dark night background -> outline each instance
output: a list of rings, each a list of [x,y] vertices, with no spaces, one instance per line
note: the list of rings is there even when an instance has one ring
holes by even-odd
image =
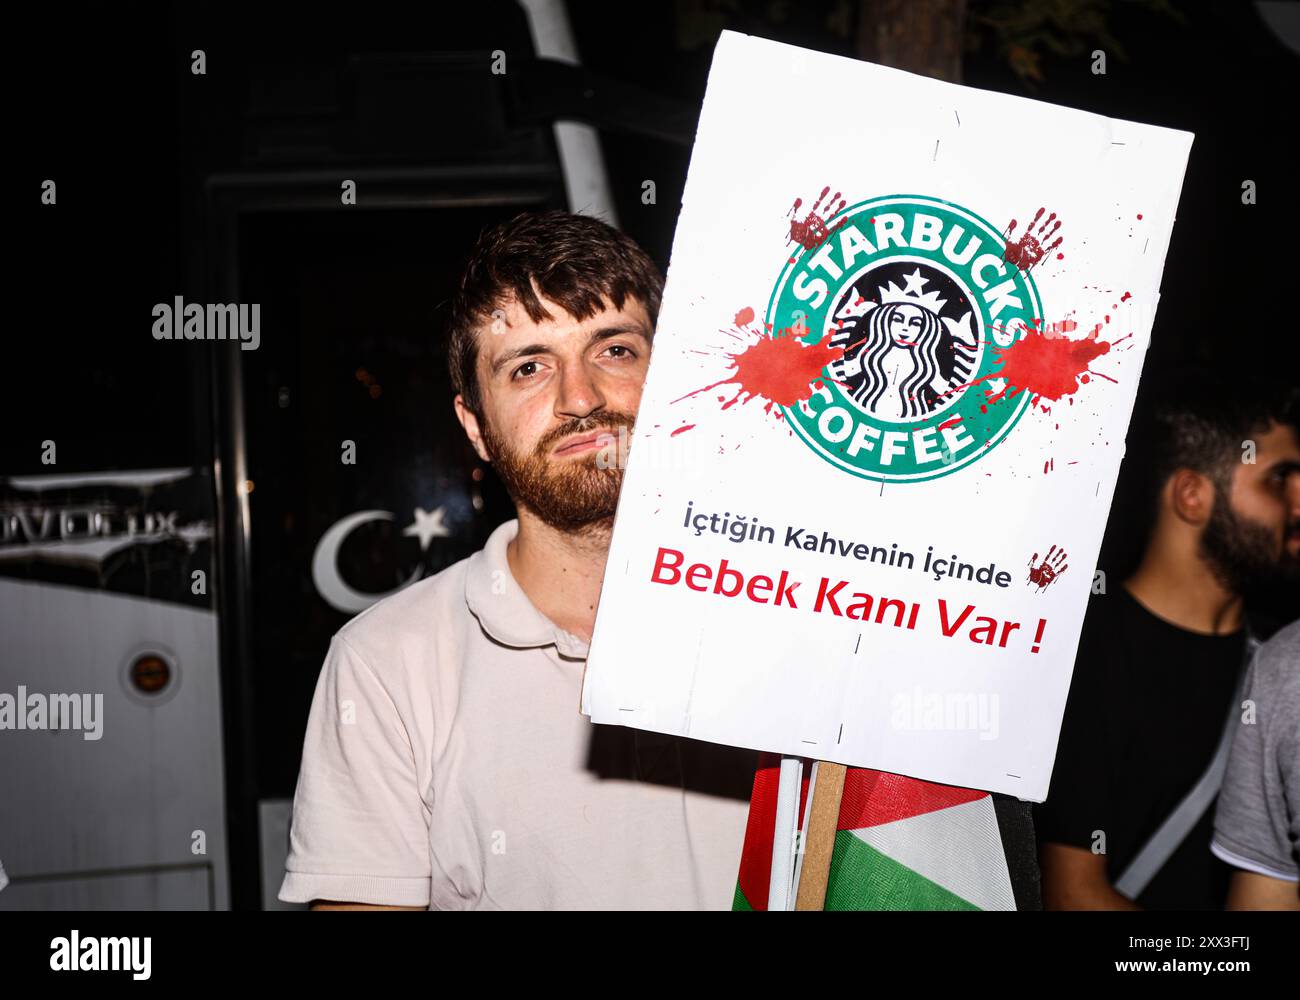
[[[48,176],[58,181],[59,204],[50,211],[36,197],[16,199],[12,298],[26,306],[18,347],[6,404],[3,467],[9,473],[40,473],[39,440],[56,439],[61,471],[186,464],[209,442],[194,400],[193,348],[156,343],[147,335],[149,308],[193,283],[205,240],[200,206],[207,174],[255,167],[270,170],[506,162],[545,156],[549,135],[526,129],[511,137],[474,112],[489,86],[475,70],[460,73],[479,84],[447,101],[438,75],[400,66],[403,55],[528,51],[524,14],[514,2],[465,5],[369,4],[332,13],[324,6],[89,4],[62,18],[54,32],[39,14],[15,8],[9,71],[16,86],[10,116],[19,179],[34,190]],[[1089,56],[1043,57],[1041,83],[1023,82],[990,43],[964,55],[964,83],[1196,133],[1164,276],[1148,371],[1187,361],[1207,362],[1225,373],[1260,367],[1294,374],[1300,354],[1289,307],[1295,263],[1292,199],[1296,171],[1289,120],[1294,114],[1299,59],[1268,31],[1250,4],[1179,4],[1180,20],[1140,4],[1114,3],[1109,32],[1122,42],[1127,59],[1110,56],[1105,76],[1092,75]],[[699,109],[712,43],[678,47],[679,6],[669,3],[610,4],[580,1],[568,5],[581,56],[588,68]],[[665,268],[689,156],[688,147],[610,129],[601,135],[622,226]],[[716,24],[848,55],[849,41],[823,28],[828,3],[722,5]],[[1044,148],[1027,138],[1015,168],[1048,173],[1070,150]],[[392,251],[403,238],[377,230],[340,237],[349,244]],[[442,220],[416,242],[456,243],[465,234]],[[798,154],[795,127],[781,148],[751,150],[756,157]],[[648,176],[659,184],[658,204],[640,204],[640,181]],[[189,51],[208,52],[208,75],[189,74]],[[1258,182],[1258,205],[1241,205],[1241,180]],[[430,309],[409,318],[434,330],[432,286],[423,296]],[[537,193],[563,198],[554,176]],[[146,316],[145,334],[134,332],[132,316]],[[441,422],[450,406],[428,400]],[[770,7],[787,9],[781,20],[761,15]]]
[[[247,632],[223,635],[223,664],[241,664],[228,684],[228,735],[257,763],[231,779],[234,796],[292,795],[307,706],[329,635],[348,618],[317,600],[304,567],[322,530],[345,510],[392,509],[397,520],[369,526],[355,541],[407,545],[402,565],[358,565],[360,587],[389,588],[423,557],[432,571],[471,552],[510,511],[502,490],[478,465],[456,422],[435,336],[458,261],[481,226],[530,206],[565,207],[550,128],[519,115],[485,67],[494,48],[525,61],[532,49],[523,12],[514,2],[467,4],[274,5],[229,3],[93,4],[55,14],[23,5],[10,10],[10,158],[17,163],[9,301],[21,310],[10,336],[0,474],[42,474],[41,441],[56,440],[59,472],[208,465],[228,453],[231,407],[239,409],[246,433],[251,534],[245,555],[221,555],[222,588],[246,572],[247,588],[221,591],[222,614],[242,615]],[[1152,3],[1111,3],[1106,27],[1127,57],[1110,54],[1105,76],[1091,73],[1091,40],[1075,55],[1041,51],[1037,80],[1023,78],[992,36],[964,54],[963,83],[1196,133],[1164,275],[1147,374],[1200,362],[1223,374],[1258,371],[1297,380],[1294,120],[1299,58],[1269,31],[1251,4],[1175,4],[1176,17]],[[604,81],[645,91],[649,107],[698,113],[716,33],[722,26],[848,56],[852,38],[826,26],[840,4],[581,3],[567,5],[584,66]],[[690,148],[613,124],[600,133],[621,224],[666,269]],[[150,307],[180,294],[190,301],[232,301],[262,302],[261,349],[152,340]],[[399,534],[413,506],[446,504],[456,533],[425,552]],[[1132,509],[1115,508],[1103,566],[1118,577],[1131,557]],[[1008,168],[1048,173],[1072,154],[1025,137]],[[779,145],[748,150],[755,159],[799,154],[795,122]],[[345,211],[337,204],[340,177],[358,178],[361,208]],[[340,468],[338,441],[357,440],[361,466]],[[212,513],[229,526],[231,469],[220,471],[227,488]],[[243,368],[242,407],[229,389],[231,357]],[[57,180],[58,206],[40,205],[40,182]],[[207,52],[207,75],[190,75],[190,50]],[[1257,182],[1258,205],[1241,204],[1243,180]],[[658,184],[657,205],[640,203],[645,178]],[[1272,596],[1281,615],[1296,594]]]

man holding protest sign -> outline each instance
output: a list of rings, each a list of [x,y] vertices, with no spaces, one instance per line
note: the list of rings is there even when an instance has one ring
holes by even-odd
[[[588,722],[578,711],[579,693],[623,471],[618,431],[632,428],[645,377],[663,283],[656,265],[634,241],[597,219],[552,212],[522,215],[484,234],[470,256],[452,306],[449,352],[457,415],[479,456],[496,467],[519,510],[475,555],[371,607],[336,634],[316,689],[294,805],[291,850],[280,898],[326,909],[730,908],[757,754],[747,751]]]

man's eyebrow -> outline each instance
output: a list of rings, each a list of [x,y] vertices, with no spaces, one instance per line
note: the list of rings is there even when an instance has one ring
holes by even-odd
[[[629,334],[641,336],[648,344],[651,339],[642,324],[628,323],[601,327],[591,333],[587,342],[587,348],[602,340],[621,335]],[[493,376],[497,375],[503,368],[511,362],[525,356],[550,353],[553,348],[545,344],[535,343],[508,350],[491,363],[490,371]]]
[[[1300,473],[1300,461],[1289,459],[1283,459],[1269,465],[1268,470],[1271,473],[1278,472],[1288,476],[1296,473]]]
[[[633,323],[625,323],[600,328],[593,332],[589,338],[587,346],[590,346],[602,340],[621,335],[628,334],[640,336],[649,343],[650,338],[641,324]]]

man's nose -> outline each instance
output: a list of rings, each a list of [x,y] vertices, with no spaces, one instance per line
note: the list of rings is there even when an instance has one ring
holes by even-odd
[[[587,365],[581,362],[563,365],[560,373],[559,392],[556,401],[556,415],[568,418],[582,418],[606,406],[606,400]]]

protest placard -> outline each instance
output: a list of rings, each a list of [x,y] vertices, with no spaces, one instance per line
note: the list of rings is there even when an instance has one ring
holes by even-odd
[[[956,85],[725,31],[715,53],[674,241],[653,355],[633,437],[583,689],[583,709],[593,720],[878,769],[1040,801],[1045,797],[1087,598],[1102,582],[1093,574],[1149,337],[1191,135]]]

